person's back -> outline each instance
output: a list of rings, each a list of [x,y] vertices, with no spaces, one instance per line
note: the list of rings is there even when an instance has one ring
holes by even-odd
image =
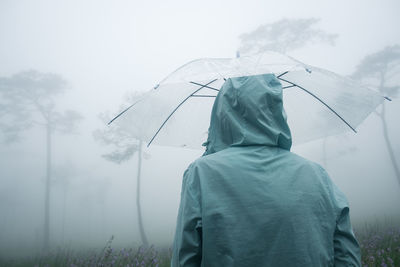
[[[346,198],[336,187],[321,167],[290,152],[291,140],[290,132],[283,113],[281,85],[273,75],[254,76],[230,79],[225,83],[214,104],[205,155],[194,162],[185,173],[182,188],[182,193],[174,244],[172,266],[342,266],[360,266],[359,249],[351,229]]]

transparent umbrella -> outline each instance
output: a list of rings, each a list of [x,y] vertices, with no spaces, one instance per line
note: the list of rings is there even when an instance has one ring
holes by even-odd
[[[381,95],[377,92],[364,87],[352,80],[329,71],[305,64],[286,55],[274,52],[265,52],[257,55],[235,58],[205,58],[192,61],[184,65],[173,72],[137,101],[123,111],[109,123],[116,121],[140,139],[150,144],[195,148],[201,148],[202,143],[206,140],[212,106],[219,89],[228,78],[271,73],[275,74],[281,82],[283,87],[284,107],[288,117],[288,122],[291,129],[294,144],[298,144],[350,130],[356,132],[356,127],[380,104],[386,99],[391,100]]]

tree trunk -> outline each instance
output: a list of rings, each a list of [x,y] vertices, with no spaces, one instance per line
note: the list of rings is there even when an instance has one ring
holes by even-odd
[[[51,127],[49,123],[47,123],[46,128],[46,171],[45,192],[45,204],[44,202],[45,208],[44,229],[44,234],[43,247],[44,251],[48,251],[49,249],[50,231],[50,226],[49,222],[50,218],[50,202],[51,170]]]
[[[66,207],[67,193],[67,189],[65,183],[64,185],[63,196],[63,200],[62,217],[62,244],[64,244],[65,234],[65,228],[66,212]]]
[[[141,176],[142,156],[142,141],[139,141],[138,156],[138,160],[137,179],[136,198],[137,209],[138,215],[138,220],[139,228],[141,239],[143,246],[148,247],[148,242],[144,229],[142,217],[140,201],[140,182]]]
[[[378,113],[382,123],[382,126],[383,134],[386,145],[391,161],[396,177],[400,186],[400,174],[399,167],[397,163],[395,155],[393,151],[389,136],[388,131],[386,120],[386,114],[385,99],[382,103],[382,108],[381,113]],[[385,67],[380,73],[380,79],[379,90],[383,96],[384,94],[385,96],[384,91],[386,70],[386,69]]]
[[[383,101],[382,106],[382,111],[379,115],[380,118],[382,123],[383,134],[386,145],[391,161],[395,174],[400,186],[400,172],[399,167],[397,163],[396,159],[390,140],[388,132],[387,124],[385,114],[385,104]]]

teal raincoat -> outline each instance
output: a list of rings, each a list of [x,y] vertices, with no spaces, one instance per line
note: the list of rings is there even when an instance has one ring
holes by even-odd
[[[184,175],[182,185],[181,198],[173,247],[172,266],[215,266],[219,267],[240,266],[247,267],[270,266],[360,266],[360,249],[351,228],[348,203],[345,196],[333,183],[322,167],[291,152],[291,136],[282,104],[282,86],[276,77],[270,74],[227,79],[214,102],[205,154],[189,166]]]

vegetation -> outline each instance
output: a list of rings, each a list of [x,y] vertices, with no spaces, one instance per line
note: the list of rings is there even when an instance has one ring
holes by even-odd
[[[107,160],[115,163],[120,164],[129,160],[137,153],[138,156],[136,182],[136,201],[138,225],[142,243],[145,248],[149,245],[143,222],[143,219],[141,203],[141,181],[142,159],[149,156],[143,152],[143,141],[136,135],[124,127],[118,124],[118,122],[110,126],[102,129],[98,129],[93,132],[95,140],[105,145],[109,145],[115,149],[111,152],[101,156]],[[99,117],[105,124],[110,122],[112,118],[108,114],[102,113]],[[140,99],[141,95],[134,95],[127,98],[128,104],[134,103]]]
[[[377,90],[384,96],[393,98],[397,97],[400,91],[400,86],[398,80],[398,75],[400,67],[400,45],[388,46],[378,52],[365,56],[357,67],[355,72],[352,74],[352,78],[357,79],[368,86]],[[386,115],[386,103],[383,102],[380,109],[375,111],[375,113],[381,121],[381,126],[383,135],[394,173],[400,185],[400,167],[397,162],[397,156],[390,137]]]
[[[334,45],[338,35],[329,33],[316,27],[319,21],[317,18],[309,18],[305,19],[284,19],[268,24],[261,25],[253,31],[245,33],[239,36],[241,43],[238,51],[242,54],[249,54],[258,53],[269,50],[284,53],[298,49],[314,43],[326,43],[332,45]]]
[[[2,118],[0,125],[0,133],[2,133],[6,142],[11,143],[19,140],[21,132],[25,131],[33,126],[38,126],[45,129],[46,141],[46,176],[45,189],[43,237],[43,248],[46,250],[50,248],[50,196],[52,177],[52,152],[53,136],[55,132],[66,134],[71,134],[75,132],[76,125],[83,117],[77,112],[73,110],[67,110],[63,112],[57,111],[56,104],[56,97],[63,93],[67,85],[66,81],[58,74],[48,73],[42,73],[35,70],[31,70],[15,74],[10,77],[0,77],[0,118]]]
[[[32,258],[5,260],[0,259],[0,266],[17,267],[33,266],[36,267],[79,267],[83,266],[88,267],[96,266],[107,267],[116,267],[120,266],[127,267],[162,267],[170,266],[170,262],[171,254],[170,250],[162,249],[157,250],[152,246],[147,248],[145,247],[140,247],[136,249],[131,248],[129,249],[124,248],[117,250],[111,247],[113,238],[112,236],[104,248],[99,253],[98,251],[74,252],[70,250],[61,250],[54,252],[47,253],[43,255]]]
[[[143,266],[156,267],[170,266],[171,249],[157,249],[152,246],[148,248],[140,247],[136,249],[130,248],[114,249],[112,246],[112,237],[101,251],[93,252],[75,252],[71,250],[60,250],[32,258],[5,260],[0,259],[0,266],[17,267],[33,266],[38,267],[51,266],[76,267],[80,266],[125,267]],[[360,244],[362,255],[362,267],[366,266],[370,267],[375,266],[400,266],[400,226],[385,226],[377,223],[373,225],[365,227],[360,231],[355,231]]]
[[[393,227],[381,228],[377,226],[372,227],[367,227],[368,231],[363,231],[359,233],[356,233],[358,240],[360,244],[362,256],[362,266],[400,266],[400,227]]]

